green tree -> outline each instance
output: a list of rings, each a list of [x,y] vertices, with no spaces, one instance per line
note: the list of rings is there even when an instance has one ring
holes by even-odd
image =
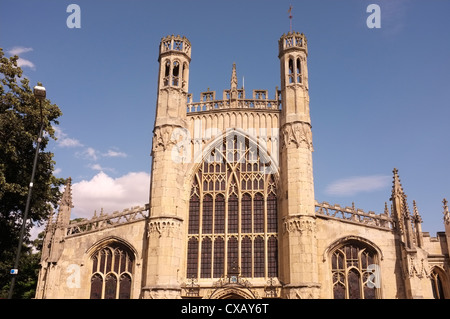
[[[34,96],[28,78],[22,78],[22,70],[17,64],[18,56],[6,57],[0,47],[0,297],[4,297],[5,287],[9,287],[10,276],[9,271],[13,265],[19,239],[21,226],[26,203],[39,131],[42,119],[44,126],[44,134],[40,146],[40,151],[35,175],[28,219],[24,240],[24,247],[30,246],[29,236],[31,227],[36,224],[41,226],[48,217],[51,211],[56,208],[61,195],[59,188],[65,181],[53,175],[54,166],[53,153],[44,151],[51,137],[56,140],[55,133],[52,124],[59,124],[57,120],[62,114],[58,106],[47,99],[42,101],[42,118],[39,103]],[[26,269],[24,263],[29,262],[36,257],[29,248],[22,249],[20,265]],[[26,285],[23,281],[31,282],[23,271],[18,274],[16,282],[18,286]],[[15,298],[27,295],[22,293],[21,295],[15,294]]]

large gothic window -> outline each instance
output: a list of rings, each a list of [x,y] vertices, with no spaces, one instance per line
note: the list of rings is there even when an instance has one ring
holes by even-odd
[[[331,257],[331,262],[333,286],[333,295],[335,299],[374,299],[379,298],[380,280],[378,257],[375,251],[369,247],[355,241],[341,245],[332,252]]]
[[[268,168],[272,165],[261,153],[260,149],[245,137],[238,135],[224,137],[221,144],[209,152],[207,157],[196,172],[192,186],[189,207],[187,262],[187,278],[219,278],[227,274],[227,270],[237,263],[241,275],[248,278],[261,278],[276,277],[278,272],[277,198],[274,177]]]
[[[90,299],[130,299],[131,295],[131,290],[133,275],[133,264],[134,260],[133,253],[126,247],[117,243],[114,243],[97,251],[92,257],[92,269],[91,284]]]

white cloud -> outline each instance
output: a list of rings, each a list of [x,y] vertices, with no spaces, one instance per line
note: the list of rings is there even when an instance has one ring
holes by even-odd
[[[18,47],[14,47],[7,52],[12,55],[17,55],[19,56],[20,54],[28,52],[33,51],[33,48],[27,47],[29,48],[25,47],[17,46]]]
[[[28,60],[23,58],[19,58],[17,62],[17,65],[22,68],[27,67],[28,67],[34,70],[36,69],[34,63],[32,63],[32,62]]]
[[[90,168],[94,170],[101,171],[105,170],[103,169],[105,168],[102,168],[100,164],[93,164],[88,166],[90,167]]]
[[[76,155],[83,158],[88,160],[97,161],[98,159],[98,153],[94,148],[90,147],[89,147],[84,150],[85,151],[79,152],[77,152]]]
[[[35,70],[35,66],[34,63],[28,60],[21,57],[19,56],[22,54],[28,52],[33,51],[33,48],[27,47],[23,47],[17,46],[19,47],[14,47],[6,52],[10,53],[8,54],[14,55],[18,55],[19,57],[18,61],[17,62],[18,66],[22,68],[27,67],[31,68],[31,69]]]
[[[86,180],[73,184],[72,189],[73,201],[74,207],[72,211],[72,218],[82,217],[87,218],[91,218],[96,210],[99,215],[102,207],[105,213],[111,213],[115,211],[120,211],[135,206],[142,206],[148,202],[149,194],[150,174],[143,172],[131,172],[118,178],[113,178],[109,176],[104,172],[100,172],[90,180]]]
[[[95,164],[89,164],[88,167],[93,170],[98,171],[103,171],[103,172],[107,171],[111,172],[115,172],[115,169],[113,168],[104,167],[97,163],[93,163]]]
[[[108,150],[107,153],[101,154],[105,157],[123,157],[123,158],[127,157],[127,154],[122,152],[112,150]]]
[[[57,140],[56,142],[59,147],[81,147],[84,145],[76,139],[66,137],[69,136],[61,130],[63,129],[56,127],[54,128],[55,132],[55,137],[56,135]]]
[[[359,176],[342,179],[336,181],[332,183],[326,187],[325,192],[330,195],[343,196],[352,196],[358,193],[366,192],[370,192],[385,188],[389,185],[391,177],[383,175],[372,175],[370,176]]]

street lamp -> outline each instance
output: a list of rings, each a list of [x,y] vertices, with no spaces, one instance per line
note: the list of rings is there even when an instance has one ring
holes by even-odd
[[[18,273],[18,267],[23,240],[28,214],[30,204],[33,185],[39,152],[40,144],[42,140],[42,136],[44,124],[43,118],[42,107],[42,102],[46,97],[46,89],[41,85],[35,86],[33,91],[35,98],[39,100],[40,114],[40,128],[39,135],[37,141],[36,149],[33,166],[30,184],[29,185],[29,190],[25,209],[19,238],[19,244],[18,244],[14,267],[11,271],[12,278],[8,298],[11,299],[13,293],[16,277]]]

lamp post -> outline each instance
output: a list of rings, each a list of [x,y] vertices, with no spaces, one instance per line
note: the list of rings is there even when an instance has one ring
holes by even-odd
[[[46,97],[46,88],[40,85],[35,86],[33,91],[35,98],[39,100],[40,114],[40,128],[39,135],[37,141],[36,149],[33,166],[30,184],[29,185],[29,190],[21,228],[15,261],[14,267],[11,271],[12,278],[8,298],[11,299],[13,293],[16,277],[18,273],[18,267],[23,240],[26,225],[27,221],[33,186],[34,179],[39,153],[40,143],[41,143],[44,124],[43,117],[42,106],[42,102]]]

